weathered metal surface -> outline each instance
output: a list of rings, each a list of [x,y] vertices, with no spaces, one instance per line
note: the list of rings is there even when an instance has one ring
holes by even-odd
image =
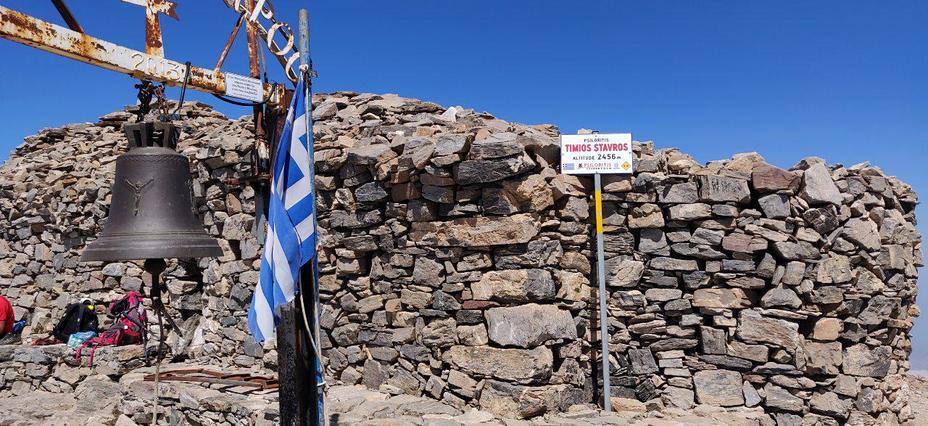
[[[276,20],[273,8],[267,0],[246,1],[246,5],[242,5],[242,0],[224,0],[225,4],[236,12],[248,17],[249,26],[264,40],[269,50],[284,69],[287,77],[293,84],[297,82],[297,74],[293,68],[299,58],[299,54],[294,45],[294,35],[290,26],[285,23]],[[281,48],[274,38],[274,34],[279,34],[286,39],[285,47]],[[259,21],[259,17],[266,19],[271,24],[268,29]]]
[[[55,6],[59,13],[65,21],[70,29],[78,32],[83,33],[84,31],[80,25],[63,0],[52,0],[53,5]]]
[[[239,16],[235,25],[227,40],[214,68],[214,71],[217,72],[220,70],[227,56],[244,21],[244,16]]]
[[[266,137],[266,128],[267,124],[264,120],[264,109],[262,105],[257,105],[253,107],[253,113],[255,129],[255,149],[253,152],[253,172],[258,175],[269,173],[269,152],[268,143]],[[261,74],[259,57],[260,47],[258,43],[256,30],[254,26],[250,25],[246,27],[247,45],[247,49],[249,61],[249,71],[252,78],[261,78]],[[255,0],[246,0],[246,5],[250,10],[254,8]],[[247,19],[247,13],[240,13],[240,19]],[[259,191],[267,190],[265,186],[255,188]]]
[[[159,13],[173,18],[179,20],[176,11],[176,4],[167,0],[121,0],[124,2],[144,7],[146,11],[146,53],[153,56],[164,57],[163,42],[160,25]]]
[[[247,44],[246,43],[249,61],[249,70],[251,78],[260,78],[259,50],[259,46],[257,43],[257,37],[255,25],[250,25],[246,28]],[[254,9],[254,0],[246,0],[246,7],[250,10]],[[240,15],[240,19],[247,19],[248,14],[243,11]]]
[[[0,6],[0,37],[31,46],[36,48],[129,75],[135,78],[157,81],[172,86],[179,86],[183,84],[185,66],[181,63],[121,46]],[[225,75],[221,72],[191,66],[188,86],[197,90],[219,94],[225,94]],[[275,87],[270,84],[264,84],[264,94],[269,103],[277,104],[283,89],[282,85]]]

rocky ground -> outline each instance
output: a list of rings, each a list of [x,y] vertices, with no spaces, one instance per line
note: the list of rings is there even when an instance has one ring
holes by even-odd
[[[523,420],[501,419],[487,412],[474,409],[462,411],[433,399],[371,391],[359,386],[335,386],[330,389],[328,406],[332,425],[434,425],[439,426],[488,425],[521,426],[542,425],[753,425],[770,424],[759,409],[727,409],[700,405],[691,410],[646,406],[627,400],[616,400],[616,413],[606,414],[592,406],[576,405],[566,413],[540,417],[527,421]],[[150,406],[140,407],[132,403],[133,392],[144,393],[151,390],[139,386],[138,376],[130,375],[120,383],[109,382],[104,376],[84,381],[74,393],[35,392],[31,394],[0,399],[0,425],[104,425],[133,426],[138,424],[126,412],[135,408],[148,413]],[[230,392],[218,392],[200,385],[175,383],[162,386],[167,406],[172,406],[172,401],[189,408],[199,406],[223,409],[230,412],[246,407],[253,414],[239,418],[246,424],[269,425],[276,423],[276,403],[269,392],[257,392],[247,398],[252,404],[235,403],[240,396]],[[912,404],[917,424],[928,415],[928,377],[908,376]],[[166,412],[165,417],[173,424],[188,424],[177,412]],[[191,418],[186,421],[195,420],[205,425],[226,424],[220,419]],[[266,401],[256,405],[254,401]]]
[[[910,402],[915,418],[916,424],[928,424],[928,377],[910,375],[908,382],[911,390],[910,397]]]
[[[591,405],[577,405],[570,408],[568,412],[539,417],[529,420],[501,419],[485,411],[473,409],[462,412],[450,406],[437,401],[405,395],[391,396],[357,387],[339,386],[330,390],[331,425],[445,425],[449,426],[468,425],[503,425],[508,426],[527,425],[691,425],[744,425],[755,424],[752,420],[764,414],[760,409],[737,409],[727,410],[716,407],[700,406],[693,410],[670,408],[649,412],[645,405],[632,400],[616,400],[616,412],[608,414]]]

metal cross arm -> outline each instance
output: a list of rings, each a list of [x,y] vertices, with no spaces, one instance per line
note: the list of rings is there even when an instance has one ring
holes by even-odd
[[[162,56],[134,50],[100,39],[0,6],[0,37],[83,62],[132,76],[133,78],[156,81],[171,86],[182,86],[184,82],[185,67],[183,63],[167,59]],[[200,91],[222,95],[226,93],[226,74],[220,71],[191,66],[188,87]],[[262,85],[264,98],[272,105],[279,105],[285,87],[266,83]],[[156,11],[174,16],[172,3],[161,0],[130,0],[134,4],[144,1],[155,6],[146,10]],[[160,45],[160,30],[156,28],[159,35],[158,41]]]
[[[153,14],[162,13],[175,19],[179,19],[176,13],[176,3],[165,0],[122,0],[123,2],[133,4],[144,7]]]
[[[150,55],[164,57],[162,36],[160,26],[159,13],[164,14],[177,20],[179,19],[176,13],[176,3],[165,0],[122,0],[123,2],[145,7],[146,11],[146,53]]]

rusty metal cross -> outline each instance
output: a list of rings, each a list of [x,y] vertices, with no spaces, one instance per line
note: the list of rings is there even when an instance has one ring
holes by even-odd
[[[178,21],[179,19],[176,13],[176,3],[168,0],[122,0],[123,2],[141,6],[146,8],[146,53],[153,56],[164,57],[163,44],[158,13],[162,13]]]

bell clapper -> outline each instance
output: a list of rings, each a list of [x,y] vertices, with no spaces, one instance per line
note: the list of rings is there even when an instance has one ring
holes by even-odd
[[[173,329],[178,333],[178,337],[183,339],[184,337],[180,328],[173,319],[167,312],[162,299],[162,288],[161,275],[166,268],[166,262],[162,259],[146,259],[143,268],[148,275],[151,289],[149,296],[152,301],[152,307],[159,318],[159,342],[158,353],[160,354],[162,345],[164,344],[165,336],[160,323],[162,314],[169,324],[169,327]]]
[[[155,377],[154,384],[155,388],[153,410],[153,420],[152,424],[157,424],[158,413],[160,406],[160,366],[162,358],[162,349],[164,345],[165,337],[165,333],[163,323],[163,317],[166,317],[173,328],[180,334],[180,330],[166,312],[161,296],[161,275],[166,268],[166,262],[162,259],[146,259],[143,268],[147,275],[150,286],[150,298],[158,319],[158,324],[159,336],[155,356]]]

